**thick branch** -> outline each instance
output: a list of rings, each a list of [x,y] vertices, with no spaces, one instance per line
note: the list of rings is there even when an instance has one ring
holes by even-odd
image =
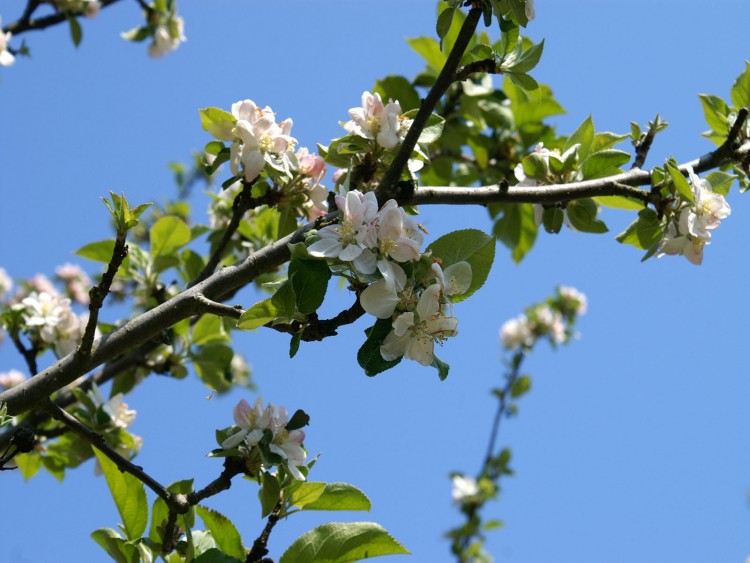
[[[475,31],[482,13],[477,1],[469,11],[443,67],[427,95],[422,101],[419,109],[391,165],[384,175],[377,189],[379,200],[386,200],[393,196],[391,192],[398,182],[403,171],[430,116],[443,96],[454,81],[456,70],[465,51]]]
[[[27,411],[90,370],[145,343],[181,320],[206,311],[197,296],[201,294],[211,300],[218,301],[254,280],[259,275],[274,270],[290,258],[288,244],[304,241],[304,234],[316,224],[310,224],[252,254],[244,260],[221,270],[204,281],[151,310],[132,319],[123,326],[99,339],[93,344],[91,357],[81,360],[70,354],[28,380],[0,394],[0,402],[7,402],[10,415],[17,415]],[[647,193],[634,187],[650,183],[650,171],[632,170],[613,177],[562,185],[527,188],[493,186],[473,188],[463,187],[428,187],[415,190],[413,195],[400,203],[429,204],[485,204],[495,202],[553,202],[600,195],[624,195],[647,201],[649,197]],[[698,173],[735,161],[740,162],[750,155],[750,140],[735,149],[720,148],[697,159],[679,166],[683,173],[689,165]],[[323,221],[331,221],[338,217],[338,212],[325,217]]]
[[[547,203],[562,202],[589,197],[618,195],[638,199],[646,203],[651,202],[651,194],[649,190],[640,190],[636,187],[651,184],[651,172],[638,169],[634,169],[617,175],[594,180],[588,180],[566,184],[560,184],[532,187],[520,187],[516,186],[505,188],[499,185],[474,187],[431,186],[418,188],[411,198],[399,201],[403,204],[485,204],[501,202],[528,203]],[[750,140],[734,150],[725,143],[716,150],[690,162],[684,163],[678,167],[685,175],[689,166],[698,174],[732,162],[739,162],[750,155]]]

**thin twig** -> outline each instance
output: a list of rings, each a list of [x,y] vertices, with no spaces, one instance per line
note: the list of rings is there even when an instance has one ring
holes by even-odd
[[[176,498],[182,495],[175,495],[169,491],[162,485],[144,471],[141,467],[137,466],[120,454],[107,444],[103,436],[87,426],[52,402],[48,400],[44,408],[52,417],[65,425],[91,445],[99,450],[115,463],[120,471],[129,473],[138,479],[151,489],[166,502],[168,506],[173,507],[180,512],[185,512],[181,508],[181,504],[187,504],[183,496],[182,503]]]
[[[29,31],[40,30],[66,21],[70,14],[60,11],[48,16],[33,20],[31,16],[36,7],[31,8],[32,2],[29,2],[26,9],[20,19],[2,28],[2,31],[11,33],[16,36]],[[121,0],[101,0],[101,9],[105,8],[120,1]],[[73,14],[73,17],[79,17],[84,14]],[[37,2],[34,4],[39,4],[42,2]]]
[[[427,95],[422,101],[419,109],[389,168],[384,175],[376,191],[380,202],[393,197],[393,191],[406,165],[429,118],[442,97],[453,83],[455,78],[455,73],[461,59],[473,36],[482,13],[479,3],[474,2],[466,17],[443,67]]]
[[[89,317],[80,346],[78,347],[77,352],[81,357],[87,357],[90,355],[98,322],[98,315],[101,308],[113,282],[116,274],[128,253],[128,247],[125,241],[125,234],[116,238],[111,258],[99,284],[92,287],[89,292]]]
[[[341,312],[331,319],[318,319],[317,314],[312,312],[309,316],[307,320],[303,322],[297,321],[287,324],[267,324],[263,326],[281,332],[291,334],[296,334],[301,330],[303,331],[301,337],[301,341],[321,341],[325,338],[337,335],[337,329],[343,326],[353,323],[366,313],[360,304],[359,297],[357,297],[354,304],[349,308]]]
[[[29,370],[31,376],[35,375],[38,371],[36,356],[38,352],[38,347],[32,342],[31,348],[26,349],[17,332],[11,333],[11,339],[18,352],[21,354],[25,361]]]
[[[244,472],[244,466],[241,458],[237,457],[226,457],[224,463],[224,469],[219,477],[200,490],[187,494],[187,502],[192,506],[196,505],[205,499],[215,495],[230,488],[232,478]]]
[[[247,563],[261,563],[265,555],[268,555],[267,543],[273,528],[278,521],[283,502],[280,500],[274,508],[269,516],[266,524],[262,532],[254,542],[251,550],[248,554],[245,561]]]
[[[239,305],[230,306],[225,304],[208,299],[202,294],[198,294],[194,297],[200,304],[205,313],[213,314],[222,317],[227,317],[235,319],[239,319],[244,312],[243,308]]]

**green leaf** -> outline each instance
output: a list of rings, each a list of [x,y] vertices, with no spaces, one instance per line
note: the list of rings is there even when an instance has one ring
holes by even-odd
[[[511,101],[511,106],[515,119],[516,124],[519,128],[525,125],[536,126],[543,118],[566,113],[565,110],[554,97],[550,88],[545,85],[540,85],[539,90],[532,96],[511,80],[507,75],[503,82],[503,91]]]
[[[612,208],[628,210],[640,210],[644,208],[644,204],[643,201],[623,196],[598,196],[593,198],[595,202],[601,205]]]
[[[564,212],[558,207],[552,207],[550,208],[544,208],[543,215],[543,223],[545,230],[549,233],[556,234],[560,232],[564,221]]]
[[[199,110],[202,125],[203,129],[207,131],[216,138],[222,141],[233,141],[235,136],[233,130],[237,120],[231,113],[216,107],[210,107]]]
[[[331,272],[326,261],[311,259],[306,260],[296,259],[290,262],[288,274],[293,286],[296,303],[296,310],[304,314],[309,314],[315,312],[322,305],[327,291],[328,283],[331,277]]]
[[[262,483],[258,493],[261,504],[261,517],[264,518],[270,514],[279,502],[281,488],[278,480],[275,476],[268,472],[264,472],[262,478]]]
[[[514,398],[519,398],[530,390],[531,386],[531,377],[525,375],[515,380],[511,387],[511,396]]]
[[[289,357],[294,358],[298,352],[300,347],[301,339],[304,328],[292,335],[290,342],[290,346]]]
[[[619,167],[626,163],[631,159],[631,155],[626,152],[614,149],[606,149],[591,154],[583,163],[582,170],[585,179],[596,179],[614,175],[623,171]]]
[[[361,490],[354,486],[346,483],[324,483],[324,488],[315,500],[307,502],[303,505],[294,504],[301,507],[305,510],[324,510],[328,511],[347,510],[353,511],[358,510],[370,511],[371,507],[371,503],[368,497]]]
[[[420,106],[420,96],[410,82],[405,77],[397,75],[390,75],[376,82],[374,87],[373,92],[379,94],[385,104],[390,100],[398,101],[404,113]]]
[[[143,483],[131,474],[123,472],[102,452],[95,448],[93,449],[101,467],[123,523],[127,539],[133,540],[142,537],[148,522],[148,504]]]
[[[504,211],[503,215],[494,225],[493,232],[497,238],[505,244],[512,252],[512,256],[515,263],[519,263],[532,247],[535,241],[538,230],[536,223],[533,204],[506,204],[501,207]]]
[[[433,360],[430,366],[434,368],[438,371],[439,380],[443,381],[447,378],[450,369],[450,365],[443,361],[435,355],[433,355]]]
[[[190,242],[191,238],[191,231],[187,224],[181,219],[175,216],[166,216],[161,218],[151,227],[150,232],[151,252],[154,257],[167,255]]]
[[[141,42],[151,37],[152,36],[147,26],[140,26],[132,29],[126,32],[123,32],[119,35],[124,39],[130,41],[137,42]]]
[[[441,117],[433,113],[429,117],[418,139],[418,143],[427,144],[434,142],[441,137],[444,126],[445,120]],[[403,117],[410,119],[413,119],[419,110],[414,109],[404,113]]]
[[[449,31],[452,23],[455,11],[454,7],[447,7],[442,11],[438,17],[436,27],[436,32],[441,41]]]
[[[71,38],[74,45],[76,48],[80,45],[82,38],[82,30],[77,18],[69,14],[67,17],[69,24]]]
[[[289,234],[293,233],[298,227],[297,219],[293,210],[289,208],[285,208],[281,211],[278,223],[277,235],[277,239],[282,238]]]
[[[591,197],[578,200],[570,201],[567,205],[567,216],[572,226],[579,231],[599,234],[608,232],[608,229],[602,220],[597,219],[598,207]]]
[[[580,160],[583,161],[589,154],[595,135],[595,131],[593,121],[591,116],[588,116],[581,124],[573,134],[569,136],[562,151],[565,152],[576,144],[580,144],[579,152],[578,152]]]
[[[485,283],[493,264],[495,253],[495,241],[493,237],[477,229],[465,229],[451,232],[439,238],[428,246],[427,251],[431,251],[434,256],[440,258],[443,269],[456,263],[464,261],[470,264],[472,272],[471,284],[466,292],[452,297],[452,302],[459,302],[469,297]]]
[[[673,183],[677,191],[683,198],[692,203],[694,203],[694,195],[691,187],[688,181],[677,166],[673,165],[670,161],[666,163],[666,168],[669,173]]]
[[[650,208],[645,208],[638,212],[638,219],[635,221],[616,237],[617,241],[624,244],[629,244],[644,250],[648,249],[661,237],[663,230],[661,223],[656,212]]]
[[[716,133],[722,136],[726,136],[729,131],[729,127],[727,117],[730,112],[729,108],[723,99],[715,95],[699,94],[699,98],[704,112],[705,119],[710,128]]]
[[[313,503],[319,499],[325,490],[326,483],[320,482],[304,482],[291,493],[290,500],[290,505],[302,508],[308,504]]]
[[[428,64],[433,70],[437,71],[441,70],[445,63],[447,58],[445,54],[441,50],[440,46],[437,41],[430,37],[418,37],[406,39],[409,44],[419,55],[423,57]]]
[[[287,423],[285,427],[287,431],[291,431],[301,429],[309,424],[310,416],[304,411],[298,408],[294,413]]]
[[[38,472],[41,467],[42,459],[39,453],[35,452],[31,452],[26,454],[18,454],[13,458],[16,462],[18,468],[24,480],[27,481],[33,477]]]
[[[367,339],[359,350],[357,355],[358,363],[364,369],[366,376],[374,376],[395,366],[401,361],[401,357],[395,360],[389,361],[384,360],[380,352],[380,346],[392,328],[392,321],[389,319],[378,319],[372,327],[366,331]]]
[[[91,538],[103,548],[112,559],[118,563],[138,563],[140,560],[140,555],[136,546],[127,542],[113,529],[105,528],[98,529],[91,533]]]
[[[521,56],[513,63],[509,70],[511,70],[515,73],[527,73],[536,67],[542,55],[544,47],[544,39],[541,42],[532,46],[523,52]]]
[[[320,526],[304,534],[293,543],[284,553],[279,563],[346,563],[379,556],[410,553],[383,528],[377,524],[366,522],[358,523],[331,523]]]
[[[546,159],[540,154],[536,152],[534,152],[523,158],[522,163],[523,171],[526,177],[538,180],[545,180],[549,173],[549,165]]]
[[[528,92],[535,91],[539,89],[539,85],[535,79],[529,75],[524,73],[518,73],[510,71],[506,71],[505,75],[517,86]]]
[[[234,355],[233,349],[223,344],[211,344],[206,346],[202,346],[198,352],[193,355],[194,366],[197,373],[203,382],[210,388],[220,393],[227,391],[232,387],[231,372],[231,362]]]
[[[192,331],[193,338],[192,339],[193,344],[201,346],[212,343],[221,342],[228,342],[231,340],[226,332],[222,318],[218,316],[210,314],[204,314],[195,324]]]
[[[115,239],[108,239],[87,244],[75,251],[75,254],[79,256],[96,262],[109,263],[114,249],[115,243]]]
[[[239,559],[244,560],[246,555],[245,550],[240,534],[232,522],[224,515],[212,509],[198,505],[196,509],[197,514],[203,521],[208,531],[210,531],[218,547],[226,554]]]
[[[737,109],[744,107],[750,107],[750,61],[745,61],[745,70],[738,76],[733,85],[730,94],[733,105]]]
[[[240,558],[236,558],[223,552],[223,551],[217,548],[208,549],[192,560],[192,563],[243,563],[245,560],[245,554]],[[184,559],[178,556],[178,561],[182,562]],[[171,555],[177,555],[175,552]],[[173,561],[167,560],[171,563]]]
[[[273,298],[268,298],[255,304],[243,313],[237,323],[238,328],[244,330],[253,330],[277,318],[283,314],[279,307],[274,303]]]
[[[730,188],[734,181],[738,179],[738,175],[731,174],[718,170],[707,174],[705,178],[709,181],[712,187],[712,191],[721,195],[727,196]]]
[[[602,150],[614,148],[613,146],[621,142],[629,137],[626,133],[622,135],[610,132],[601,132],[595,134],[591,147],[591,152],[595,153]]]

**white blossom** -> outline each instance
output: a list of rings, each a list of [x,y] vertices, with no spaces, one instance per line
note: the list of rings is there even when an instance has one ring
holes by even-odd
[[[457,334],[458,319],[443,314],[441,300],[441,288],[439,284],[433,284],[422,292],[415,311],[408,311],[399,315],[393,322],[392,329],[384,340],[380,348],[381,356],[387,361],[392,361],[402,356],[416,361],[425,366],[430,366],[434,359],[434,344]]]
[[[392,101],[384,105],[379,93],[372,94],[366,90],[362,95],[362,107],[349,109],[351,120],[343,125],[348,133],[375,140],[382,148],[393,149],[401,140],[401,126],[399,122],[399,116],[401,112],[400,103]]]
[[[480,489],[476,480],[470,477],[462,475],[454,475],[452,478],[452,501],[459,504],[465,501],[467,498],[472,497],[478,494]]]
[[[95,406],[102,409],[109,417],[113,426],[124,429],[129,427],[134,421],[138,411],[128,409],[128,405],[123,401],[123,393],[118,393],[108,400],[105,399],[96,383],[92,383],[92,387],[89,394]]]
[[[6,372],[0,372],[0,387],[7,389],[14,387],[20,384],[27,379],[22,372],[12,369]]]
[[[12,279],[4,268],[0,267],[0,298],[4,297],[5,295],[9,294],[13,287],[13,283]]]
[[[14,55],[9,51],[8,44],[12,37],[12,32],[3,33],[1,29],[2,29],[1,20],[0,21],[0,66],[10,66],[14,63],[15,59]]]
[[[304,475],[300,472],[299,467],[304,465],[307,455],[302,445],[306,434],[301,430],[287,431],[286,427],[289,422],[289,415],[284,407],[276,407],[269,403],[264,409],[262,397],[258,397],[252,407],[243,399],[234,407],[234,418],[239,430],[229,436],[221,443],[221,447],[225,449],[239,448],[245,455],[249,455],[262,439],[266,430],[270,431],[273,437],[269,445],[269,449],[286,460],[285,465],[293,477],[298,480],[305,480]]]
[[[559,286],[558,292],[564,304],[569,310],[573,311],[578,315],[584,315],[587,311],[587,299],[586,295],[575,288],[566,286]]]
[[[507,321],[500,327],[500,339],[504,348],[509,349],[513,349],[519,347],[531,347],[535,339],[530,326],[528,318],[524,314]]]
[[[148,49],[148,55],[154,58],[159,58],[168,53],[177,49],[181,43],[186,41],[184,34],[184,22],[182,18],[178,16],[173,16],[158,26],[157,25],[153,35],[153,41]]]

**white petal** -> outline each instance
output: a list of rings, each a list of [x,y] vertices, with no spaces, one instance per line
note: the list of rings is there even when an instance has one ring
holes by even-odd
[[[387,287],[385,280],[379,280],[366,288],[362,293],[360,297],[360,302],[364,310],[368,313],[378,318],[385,319],[390,318],[393,314],[399,302],[399,298],[395,291]]]

